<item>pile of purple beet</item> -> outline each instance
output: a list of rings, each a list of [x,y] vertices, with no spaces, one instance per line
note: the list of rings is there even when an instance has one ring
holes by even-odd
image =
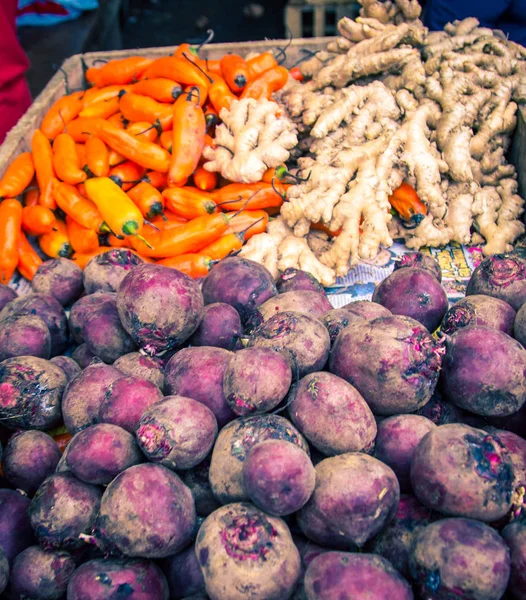
[[[0,595],[8,600],[289,600],[526,600],[526,260],[515,253],[486,258],[472,275],[465,298],[449,307],[438,264],[428,255],[409,253],[377,288],[371,302],[358,301],[334,310],[324,290],[307,272],[287,270],[276,284],[266,268],[236,256],[219,262],[201,284],[174,269],[144,262],[126,250],[116,249],[94,258],[83,272],[67,259],[48,261],[33,281],[33,293],[22,297],[0,285],[0,437],[2,454],[0,488]]]

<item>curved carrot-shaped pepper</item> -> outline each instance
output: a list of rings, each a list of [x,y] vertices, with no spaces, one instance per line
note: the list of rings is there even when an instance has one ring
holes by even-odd
[[[76,143],[85,143],[91,136],[96,135],[97,125],[103,120],[95,118],[85,118],[79,117],[67,124],[65,131],[73,138]]]
[[[193,175],[193,179],[196,187],[203,191],[210,191],[214,190],[217,186],[218,177],[216,173],[205,170],[201,165],[195,171]]]
[[[98,68],[92,67],[87,70],[86,75],[87,81],[99,87],[128,84],[139,78],[143,73],[154,61],[144,57],[131,57],[123,59],[113,60]]]
[[[138,94],[149,97],[159,102],[166,103],[173,103],[181,94],[183,90],[180,84],[173,80],[161,77],[157,78],[142,80],[133,85],[132,91],[136,94]]]
[[[263,210],[244,210],[240,212],[230,213],[226,213],[227,217],[229,217],[229,226],[225,233],[238,233],[245,232],[244,235],[245,240],[247,240],[254,235],[260,233],[264,233],[269,220],[269,216],[267,212]]]
[[[102,88],[91,88],[85,92],[82,101],[82,107],[85,108],[91,104],[98,102],[110,100],[123,94],[133,89],[133,85],[112,85]]]
[[[56,220],[55,214],[49,209],[39,205],[34,206],[25,206],[22,211],[22,227],[25,233],[35,236],[51,232],[55,226]]]
[[[179,97],[173,106],[172,155],[168,178],[169,183],[174,185],[191,176],[198,164],[202,154],[206,132],[206,124],[203,109],[197,104],[194,93],[190,92]]]
[[[172,56],[158,58],[148,67],[141,77],[141,79],[166,78],[177,82],[185,86],[190,85],[197,85],[207,87],[210,85],[210,81],[206,74],[195,64],[190,60],[177,57]]]
[[[62,97],[53,104],[44,117],[40,126],[41,132],[48,138],[52,140],[63,131],[67,124],[76,119],[82,109],[83,96],[84,92],[76,92]]]
[[[64,213],[81,225],[98,233],[107,233],[109,229],[97,207],[91,200],[81,195],[77,189],[73,186],[56,180],[53,186],[53,193],[57,204]]]
[[[412,224],[415,228],[423,219],[427,213],[427,207],[420,199],[417,193],[413,187],[404,181],[392,194],[388,199],[391,206],[403,220]]]
[[[222,75],[231,91],[235,93],[240,93],[245,87],[249,78],[247,64],[243,58],[236,54],[227,54],[222,57],[220,62]]]
[[[120,111],[119,111],[107,119],[107,123],[108,122],[112,124],[121,129],[125,129],[129,123],[128,121]]]
[[[167,173],[161,173],[154,171],[148,171],[144,177],[143,175],[143,180],[159,190],[162,190],[167,187]]]
[[[71,246],[74,252],[83,253],[91,252],[99,247],[99,240],[97,232],[91,229],[86,228],[79,224],[69,216],[66,216],[66,223],[67,231]]]
[[[289,73],[292,78],[300,82],[304,80],[304,77],[301,71],[300,67],[297,66],[290,69]]]
[[[134,93],[127,93],[120,100],[120,108],[121,112],[126,119],[130,121],[145,121],[152,124],[158,122],[163,130],[167,130],[171,129],[173,120],[173,114],[172,105],[158,102],[152,98]]]
[[[32,189],[28,189],[26,193],[24,195],[24,206],[35,206],[39,204],[39,199],[40,193],[38,189],[34,188]]]
[[[194,253],[188,253],[160,260],[157,264],[158,264],[174,268],[188,275],[193,278],[200,278],[205,277],[213,266],[213,262],[211,258],[202,254]]]
[[[87,140],[85,145],[87,166],[89,173],[96,177],[103,177],[108,175],[110,170],[109,161],[109,152],[106,144],[101,139],[96,136],[92,136]]]
[[[99,137],[109,146],[119,154],[147,169],[162,172],[168,172],[170,165],[170,155],[167,151],[153,143],[141,139],[107,122],[101,122],[97,128]]]
[[[221,60],[214,60],[208,59],[202,60],[200,59],[196,62],[206,71],[212,75],[221,75]]]
[[[82,171],[86,174],[87,160],[86,149],[85,144],[80,144],[76,143],[75,146],[75,150],[78,161],[78,165]],[[81,181],[79,184],[83,183]]]
[[[173,142],[173,136],[172,131],[163,131],[159,137],[159,142],[162,147],[170,153],[172,152]]]
[[[158,215],[162,215],[164,208],[164,199],[162,194],[154,187],[150,184],[144,181],[141,182],[127,191],[128,195],[137,206],[146,219],[151,219]]]
[[[31,182],[34,176],[35,171],[32,157],[30,152],[24,152],[14,159],[7,168],[4,175],[0,180],[0,200],[4,198],[14,198],[24,192]]]
[[[217,208],[216,204],[208,194],[196,188],[184,187],[166,188],[161,195],[165,198],[167,206],[172,212],[187,219],[193,219],[200,216],[217,212]]]
[[[261,223],[268,222],[268,216],[267,216],[248,224],[243,231],[229,233],[227,232],[222,236],[201,251],[202,254],[208,256],[214,260],[220,260],[241,249],[244,243],[250,236],[246,236],[251,229],[257,229],[257,226]]]
[[[211,103],[216,112],[219,114],[222,108],[229,109],[232,101],[238,99],[232,92],[223,78],[217,75],[213,77],[213,82],[210,86],[208,92],[208,96]]]
[[[115,97],[108,100],[99,101],[88,105],[79,114],[79,118],[95,118],[106,119],[119,112],[120,106],[120,101],[119,97]]]
[[[231,211],[246,209],[246,210],[279,207],[282,205],[285,192],[287,187],[283,184],[270,184],[262,182],[251,184],[230,184],[210,194],[221,209]]]
[[[6,199],[0,203],[0,283],[7,285],[13,275],[18,263],[18,253],[19,242],[22,231],[22,205],[16,199]]]
[[[146,141],[153,142],[157,140],[158,135],[158,131],[157,126],[148,122],[140,121],[138,122],[130,123],[126,129],[127,132],[132,134]]]
[[[56,206],[52,193],[52,187],[55,176],[53,165],[53,152],[48,138],[39,130],[35,130],[32,139],[32,148],[33,160],[35,167],[35,171],[40,193],[39,201],[41,205],[54,210]]]
[[[241,95],[241,98],[253,98],[257,100],[263,98],[270,99],[273,93],[284,87],[287,82],[289,74],[287,69],[281,66],[277,66],[263,73],[257,78],[247,84]]]
[[[20,274],[28,280],[31,281],[35,275],[39,267],[43,261],[27,239],[23,232],[20,235],[18,247],[18,263],[17,268]]]
[[[66,225],[63,221],[57,220],[54,229],[49,233],[42,235],[38,238],[40,248],[49,258],[69,258],[73,253],[67,231]]]
[[[113,167],[127,160],[126,157],[123,156],[114,151],[115,150],[110,149],[109,152],[109,163],[110,167]]]
[[[264,52],[246,61],[248,72],[248,81],[252,81],[257,78],[263,73],[279,65],[273,55],[269,52]]]
[[[74,139],[69,134],[65,133],[57,136],[53,144],[53,164],[54,170],[58,178],[67,183],[74,185],[81,183],[87,179],[86,173],[81,169],[81,165],[84,161],[80,161]]]
[[[109,178],[126,192],[128,190],[138,183],[144,174],[145,169],[130,161],[126,161],[110,169],[109,174]]]

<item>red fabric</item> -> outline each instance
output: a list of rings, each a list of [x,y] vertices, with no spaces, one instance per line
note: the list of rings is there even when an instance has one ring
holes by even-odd
[[[7,133],[17,122],[31,104],[31,96],[24,75],[29,66],[29,62],[16,36],[15,18],[17,6],[17,0],[0,0],[0,129],[0,143],[2,143]]]

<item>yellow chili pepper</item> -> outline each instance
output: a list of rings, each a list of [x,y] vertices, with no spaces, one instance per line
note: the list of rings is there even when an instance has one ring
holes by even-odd
[[[54,230],[49,233],[41,235],[38,239],[41,250],[50,258],[70,258],[73,252],[67,231],[66,224],[62,221],[57,219],[54,228]]]

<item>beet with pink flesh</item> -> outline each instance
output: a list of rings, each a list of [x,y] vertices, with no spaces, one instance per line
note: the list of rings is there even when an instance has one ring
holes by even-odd
[[[506,302],[497,298],[481,295],[473,295],[464,298],[455,303],[448,311],[444,317],[440,328],[443,334],[451,334],[461,328],[473,325],[487,326],[501,331],[509,335],[513,335],[513,325],[516,313],[514,309]]]
[[[69,383],[64,394],[62,404],[62,410],[65,426],[72,435],[89,426],[98,422],[100,408],[109,387],[113,382],[122,377],[122,373],[113,367],[105,364],[101,363],[88,366],[76,377]]]
[[[30,505],[29,512],[32,527],[42,547],[49,548],[74,549],[83,547],[84,541],[78,536],[90,533],[98,513],[102,494],[101,488],[82,482],[69,473],[57,473],[47,478],[38,489]]]
[[[163,395],[157,386],[149,381],[132,376],[124,376],[113,381],[107,389],[99,407],[98,420],[103,423],[108,423],[119,426],[129,432],[134,433],[144,412],[150,407],[163,399]]]
[[[445,400],[439,391],[435,389],[435,391],[428,403],[427,403],[417,411],[414,414],[425,417],[431,421],[436,425],[441,425],[453,423],[459,423],[463,422],[463,411],[453,404]]]
[[[77,478],[86,483],[97,485],[107,485],[120,473],[133,465],[141,463],[144,459],[132,434],[115,425],[101,423],[91,426],[76,434],[69,443],[67,448],[66,465]]]
[[[102,305],[107,302],[116,302],[116,293],[111,292],[97,292],[82,297],[73,304],[70,311],[69,322],[69,328],[74,341],[81,345],[84,341],[83,328],[86,319],[92,310]]]
[[[309,501],[297,514],[298,523],[304,535],[315,542],[328,547],[345,549],[361,547],[383,529],[392,519],[396,511],[400,496],[399,483],[392,469],[373,457],[360,453],[349,453],[325,459],[316,466],[316,484],[314,492]]]
[[[301,379],[291,392],[289,402],[289,413],[294,424],[319,451],[328,456],[356,451],[372,452],[377,431],[377,426],[370,408],[356,389],[344,380],[330,373],[320,372],[310,374]]]
[[[96,533],[105,547],[131,557],[164,558],[176,553],[187,545],[194,532],[196,517],[194,501],[190,491],[175,473],[161,465],[143,464],[131,467],[116,477],[106,489],[102,499]]]
[[[395,262],[395,270],[406,268],[419,268],[428,272],[436,278],[438,282],[442,282],[442,271],[438,262],[431,255],[418,252],[408,252],[399,257]]]
[[[6,318],[1,324],[0,331],[0,361],[13,357],[24,356],[35,356],[40,358],[49,359],[51,351],[51,336],[49,330],[43,320],[37,316],[27,316]]]
[[[421,441],[414,452],[410,473],[412,488],[417,498],[426,506],[447,515],[477,519],[491,523],[502,517],[510,511],[514,481],[513,466],[508,452],[496,437],[484,431],[462,424],[441,425],[430,431]]]
[[[388,317],[380,317],[370,321],[352,323],[339,334],[332,349],[330,361],[330,371],[346,380],[360,392],[375,414],[390,415],[415,411],[425,405],[431,397],[437,384],[442,351],[441,344],[433,339],[428,331],[419,323],[411,318],[396,315]]]
[[[228,404],[223,389],[223,380],[226,369],[234,354],[224,349],[204,346],[183,349],[173,355],[165,369],[165,394],[170,395],[177,395],[192,398],[208,407],[214,414],[220,428],[236,417]]]
[[[140,379],[148,381],[154,384],[162,390],[164,386],[164,366],[162,360],[157,357],[146,356],[138,352],[132,352],[118,358],[112,365],[121,371],[125,375],[136,377]]]
[[[41,358],[26,356],[7,359],[0,363],[0,423],[11,429],[37,429],[41,430],[50,429],[61,424],[61,400],[67,382],[64,372],[54,364],[47,360]]]
[[[122,248],[115,248],[93,257],[87,264],[84,270],[84,285],[86,294],[92,294],[97,291],[112,292],[117,292],[124,277],[133,269],[139,265],[145,264],[143,259],[129,250]]]
[[[308,315],[296,312],[289,311],[276,314],[258,327],[253,331],[248,343],[248,347],[266,347],[278,351],[288,359],[291,365],[293,377],[302,377],[309,373],[322,370],[328,359],[330,348],[330,339],[328,331],[319,320]]]
[[[27,294],[27,295],[16,298],[7,304],[0,313],[0,324],[9,317],[35,315],[41,318],[47,326],[51,336],[51,357],[60,354],[66,349],[68,338],[68,322],[66,314],[63,308],[57,300],[50,295],[42,294]]]
[[[387,308],[394,314],[412,318],[423,324],[430,332],[434,332],[440,324],[449,307],[447,295],[444,289],[434,276],[422,269],[414,268],[405,268],[394,272],[381,282],[376,288],[372,299]]]
[[[17,292],[13,289],[4,284],[0,283],[0,311],[11,301],[18,297]]]
[[[136,438],[142,451],[150,462],[158,463],[171,469],[189,469],[200,463],[209,453],[214,443],[218,430],[216,418],[211,410],[203,404],[193,399],[180,396],[168,396],[144,412],[136,431]]]
[[[38,546],[31,546],[18,555],[13,564],[6,593],[6,597],[10,600],[17,600],[23,598],[38,600],[61,600],[65,595],[68,583],[75,569],[75,562],[70,553],[61,550],[49,551],[44,550]]]
[[[295,444],[281,440],[266,440],[253,447],[248,454],[243,464],[243,485],[249,497],[254,504],[266,513],[277,516],[285,516],[295,512],[305,505],[313,492],[315,484],[315,471],[309,456]]]
[[[473,413],[486,416],[508,416],[518,411],[526,401],[526,351],[518,342],[502,332],[492,328],[481,326],[470,326],[456,331],[446,342],[446,353],[442,362],[441,387],[446,398],[458,406]]]
[[[307,600],[367,600],[371,599],[408,600],[413,600],[413,594],[409,585],[393,567],[389,561],[381,557],[370,554],[360,554],[345,552],[326,552],[313,560],[307,569],[304,583]]]
[[[0,547],[11,565],[17,555],[25,549],[35,543],[35,540],[28,512],[31,501],[25,496],[18,492],[7,489],[0,489]]]
[[[7,585],[10,573],[9,570],[9,563],[5,554],[0,546],[0,594],[3,593]]]
[[[222,302],[233,306],[239,314],[243,323],[249,319],[257,307],[278,293],[272,275],[265,267],[253,261],[238,257],[229,257],[216,264],[204,280],[202,289],[205,304],[210,304],[218,302]]]
[[[195,332],[203,316],[203,296],[198,284],[187,275],[175,269],[159,265],[145,263],[135,268],[123,279],[117,295],[117,308],[123,326],[138,346],[150,354],[156,354],[179,346]]]
[[[234,307],[225,303],[218,302],[209,304],[204,307],[203,317],[197,329],[188,342],[193,346],[210,346],[222,348],[228,350],[233,350],[238,342],[243,330],[239,314]]]
[[[290,387],[292,379],[292,374],[289,362],[279,353],[269,348],[254,347],[238,350],[231,359],[225,371],[223,381],[223,392],[230,407],[238,415],[243,416],[251,414],[267,412],[278,406],[285,397]]]
[[[89,365],[96,364],[104,362],[98,357],[88,348],[87,344],[83,343],[76,348],[72,353],[72,358],[82,370],[86,369]]]
[[[44,432],[31,430],[14,434],[9,440],[2,457],[2,469],[5,477],[14,488],[22,490],[31,497],[44,480],[53,473],[61,457],[61,452],[55,440]]]
[[[510,550],[511,568],[511,572],[508,589],[512,597],[516,600],[526,600],[526,522],[517,520],[506,526],[502,533],[504,539]]]
[[[368,320],[372,320],[378,317],[390,316],[392,315],[391,311],[376,302],[366,301],[353,301],[342,307],[342,308],[360,316]]]
[[[68,600],[111,600],[123,598],[130,600],[169,600],[169,591],[167,582],[159,567],[149,561],[114,558],[103,558],[89,561],[80,566],[73,574],[68,584],[67,593]]]
[[[39,267],[31,282],[31,286],[34,292],[50,295],[57,299],[62,306],[66,306],[77,300],[82,293],[83,289],[83,273],[81,268],[77,264],[70,260],[63,258],[45,260]]]
[[[213,494],[209,480],[210,458],[208,457],[192,469],[181,471],[179,474],[183,482],[190,490],[195,501],[196,511],[199,516],[205,517],[221,506]]]
[[[81,369],[77,362],[71,358],[63,355],[58,356],[54,357],[49,361],[61,368],[64,372],[66,376],[68,383],[81,372]]]
[[[165,559],[160,562],[161,568],[167,580],[170,593],[170,600],[179,600],[192,595],[205,592],[205,582],[196,555],[194,546],[192,545],[181,552]]]
[[[396,415],[383,420],[379,423],[375,447],[375,457],[391,467],[397,476],[402,491],[408,492],[411,488],[410,477],[410,467],[415,450],[419,443],[428,432],[436,428],[435,424],[424,417],[415,415]]]
[[[475,520],[461,518],[457,519],[445,519],[429,524],[416,534],[410,556],[410,573],[423,598],[446,598],[450,600],[500,600],[505,593],[510,572],[510,559],[508,550],[504,541],[495,530]]]
[[[319,292],[325,294],[325,290],[321,283],[311,274],[303,270],[292,268],[287,268],[279,274],[277,285],[278,293],[282,294],[282,293],[301,290]]]
[[[517,311],[514,321],[513,326],[513,331],[512,335],[526,348],[526,303]]]
[[[122,326],[117,309],[116,302],[109,301],[91,309],[84,320],[83,329],[83,335],[87,348],[95,355],[99,357],[108,364],[112,363],[120,357],[134,350],[135,346],[134,342]]]
[[[225,426],[220,432],[213,449],[209,474],[209,479],[212,490],[217,499],[224,504],[241,500],[249,500],[243,485],[243,464],[249,452],[255,445],[268,439],[283,440],[293,443],[309,454],[309,448],[307,442],[294,426],[286,419],[278,415],[266,414],[239,418]]]
[[[367,550],[381,556],[386,559],[406,578],[410,578],[409,567],[409,555],[415,535],[425,526],[438,517],[437,513],[424,506],[414,497],[410,495],[402,495],[397,510],[393,519],[387,526],[366,545]]]
[[[341,308],[339,309],[334,309],[327,312],[321,319],[322,322],[328,330],[332,347],[341,330],[348,326],[350,324],[356,321],[365,320],[365,318],[360,315],[345,308]]]

